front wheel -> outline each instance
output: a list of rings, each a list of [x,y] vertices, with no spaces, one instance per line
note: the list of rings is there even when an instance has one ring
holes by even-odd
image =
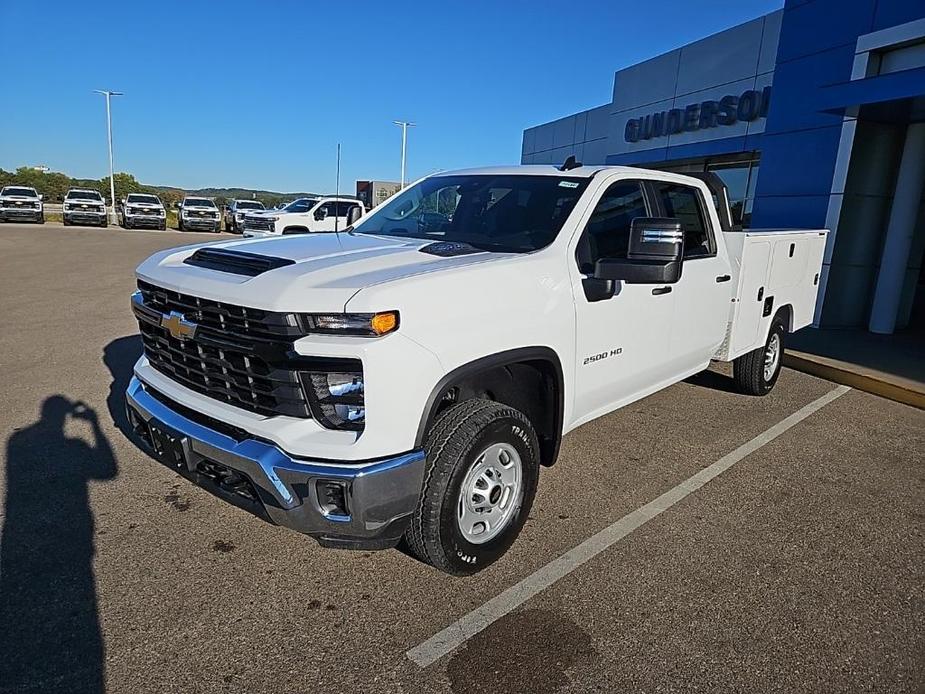
[[[782,364],[785,331],[783,323],[776,317],[771,326],[765,345],[743,355],[735,359],[733,363],[733,376],[738,389],[745,394],[760,396],[768,394],[773,388],[779,376]]]
[[[471,575],[485,568],[505,554],[519,534],[527,518],[535,496],[539,474],[539,448],[536,433],[527,417],[514,408],[490,400],[468,400],[453,406],[441,415],[428,434],[426,444],[427,464],[421,497],[405,535],[408,547],[418,558],[440,570],[453,575]]]

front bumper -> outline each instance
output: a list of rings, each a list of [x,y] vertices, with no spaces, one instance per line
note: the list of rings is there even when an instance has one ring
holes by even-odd
[[[214,230],[218,228],[221,220],[213,218],[193,217],[183,217],[183,224],[185,228],[194,229]]]
[[[10,220],[20,220],[37,221],[43,218],[43,212],[41,209],[31,208],[9,207],[0,208],[0,219],[5,221]]]
[[[157,228],[166,223],[166,217],[159,215],[134,215],[130,214],[125,216],[125,220],[128,225],[135,227],[148,227]]]
[[[294,459],[276,446],[232,429],[177,404],[171,406],[163,395],[155,397],[137,377],[133,377],[126,394],[128,418],[133,428],[149,449],[153,447],[151,436],[151,424],[172,434],[182,443],[184,461],[169,465],[175,471],[220,497],[272,522],[312,536],[323,545],[361,549],[379,549],[394,546],[403,534],[419,498],[423,481],[425,453],[419,450],[380,460],[351,463]],[[338,483],[344,491],[346,514],[327,512],[319,499],[319,487],[327,483]],[[252,495],[240,494],[242,482],[237,478],[244,478]]]
[[[102,225],[107,222],[107,212],[103,211],[93,211],[75,210],[73,211],[67,211],[63,212],[63,218],[70,222],[81,222]]]

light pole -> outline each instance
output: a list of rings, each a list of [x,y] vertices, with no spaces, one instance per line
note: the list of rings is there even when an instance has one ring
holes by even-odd
[[[111,123],[111,109],[110,102],[112,96],[119,96],[124,95],[124,93],[108,90],[93,90],[97,93],[105,95],[106,99],[107,126],[109,158],[111,201],[113,216],[115,216],[116,203],[115,200],[114,180],[113,157],[112,130]]]
[[[407,129],[416,125],[415,123],[395,120],[393,123],[402,127],[402,132],[401,168],[401,180],[400,185],[403,190],[405,183],[406,146],[407,140]]]

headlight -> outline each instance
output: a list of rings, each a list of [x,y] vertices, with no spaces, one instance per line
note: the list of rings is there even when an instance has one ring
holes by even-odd
[[[311,314],[302,314],[302,319],[308,332],[312,333],[346,335],[370,337],[382,336],[395,331],[399,326],[399,314],[396,310],[376,313]]]
[[[343,366],[354,367],[350,370],[323,372],[302,372],[303,387],[307,390],[310,407],[314,418],[325,428],[357,431],[363,429],[365,424],[365,406],[364,393],[365,389],[362,368],[359,362],[354,360],[346,360]]]

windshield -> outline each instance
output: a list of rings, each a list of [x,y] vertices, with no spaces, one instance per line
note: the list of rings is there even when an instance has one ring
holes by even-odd
[[[143,194],[128,194],[126,201],[129,203],[137,203],[160,204],[160,200],[156,196]]]
[[[2,195],[15,196],[37,197],[37,193],[33,189],[17,187],[7,187],[2,189]]]
[[[67,199],[88,200],[98,201],[102,200],[102,196],[97,191],[69,191],[66,197]]]
[[[187,206],[214,207],[215,207],[214,202],[209,199],[191,198],[187,198],[184,204]]]
[[[264,206],[262,203],[254,201],[239,201],[237,204],[237,208],[240,209],[263,210]]]
[[[383,205],[383,209],[355,227],[355,233],[428,239],[464,243],[480,249],[504,252],[529,252],[543,248],[553,241],[587,185],[588,179],[540,175],[466,175],[431,177],[408,189]]]
[[[308,212],[314,207],[317,202],[317,199],[304,198],[292,202],[285,206],[283,210],[290,213]]]

